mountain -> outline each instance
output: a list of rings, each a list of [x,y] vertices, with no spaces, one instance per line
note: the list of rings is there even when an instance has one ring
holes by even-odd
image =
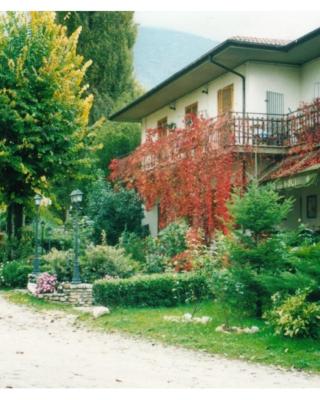
[[[209,50],[216,46],[218,42],[192,34],[170,30],[149,27],[139,26],[137,39],[134,49],[134,67],[136,76],[139,82],[143,85],[145,89],[150,89],[202,55]]]

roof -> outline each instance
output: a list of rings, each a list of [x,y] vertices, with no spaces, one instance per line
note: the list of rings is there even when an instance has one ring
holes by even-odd
[[[320,168],[320,149],[314,151],[300,154],[292,155],[286,158],[277,164],[270,170],[268,174],[263,177],[263,181],[267,181],[276,180],[309,172],[316,170]]]
[[[238,36],[234,36],[229,39],[243,43],[249,43],[253,44],[253,43],[266,45],[279,46],[284,46],[291,42],[290,40],[279,39],[263,38],[256,37]]]
[[[300,65],[313,59],[320,56],[320,28],[319,28],[293,41],[285,41],[277,39],[253,38],[238,36],[228,39],[215,47],[211,50],[162,82],[125,107],[113,114],[110,119],[114,121],[139,122],[142,118],[171,103],[188,93],[215,79],[225,73],[225,69],[210,62],[213,60],[232,69],[236,68],[247,61],[263,61],[296,65]]]

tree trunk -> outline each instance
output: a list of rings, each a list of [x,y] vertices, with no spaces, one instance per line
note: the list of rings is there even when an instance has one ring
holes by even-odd
[[[19,240],[21,239],[22,229],[24,222],[24,209],[22,204],[14,203],[10,203],[7,210],[7,234],[9,239],[13,239],[15,238]]]

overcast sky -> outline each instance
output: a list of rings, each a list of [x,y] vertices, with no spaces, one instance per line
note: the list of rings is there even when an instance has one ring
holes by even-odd
[[[144,26],[150,26],[171,29],[195,34],[215,40],[222,41],[228,37],[237,35],[256,36],[271,38],[291,39],[295,39],[316,28],[320,27],[320,10],[315,11],[273,11],[261,12],[251,11],[239,12],[235,11],[225,12],[219,11],[177,12],[171,11],[167,12],[159,11],[136,11],[135,18],[138,23]]]

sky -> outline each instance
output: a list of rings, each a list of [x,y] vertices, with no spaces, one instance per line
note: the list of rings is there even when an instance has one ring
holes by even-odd
[[[303,11],[298,11],[196,11],[189,12],[177,11],[135,11],[135,19],[138,24],[145,26],[151,26],[192,33],[201,36],[214,40],[221,41],[231,36],[239,35],[286,39],[295,39],[314,29],[320,27],[320,10],[308,11]]]

